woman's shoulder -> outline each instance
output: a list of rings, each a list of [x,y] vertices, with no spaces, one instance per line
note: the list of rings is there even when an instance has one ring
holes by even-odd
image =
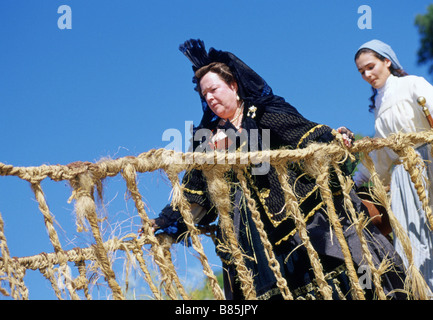
[[[406,85],[415,85],[419,83],[424,83],[428,81],[424,78],[425,77],[414,75],[405,75],[407,76],[399,77],[397,78],[399,83]]]
[[[394,90],[395,94],[400,96],[403,94],[404,96],[408,95],[412,96],[421,92],[431,92],[433,89],[433,87],[424,77],[415,75],[408,75],[401,77],[395,77],[396,81],[395,80]]]
[[[431,99],[433,92],[433,87],[431,83],[421,76],[409,75],[404,77],[398,78],[401,84],[398,89],[400,92],[404,92],[407,87],[409,94],[413,97],[417,97],[415,96],[423,95]]]

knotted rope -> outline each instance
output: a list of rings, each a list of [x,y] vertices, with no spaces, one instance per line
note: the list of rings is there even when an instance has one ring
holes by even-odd
[[[308,254],[320,296],[325,299],[332,299],[332,290],[327,281],[320,259],[309,238],[307,225],[288,179],[287,164],[303,162],[306,173],[316,179],[332,229],[342,250],[351,286],[352,298],[365,299],[344,233],[334,206],[332,193],[329,187],[330,169],[334,170],[340,183],[345,206],[360,240],[364,259],[370,268],[377,298],[387,299],[380,282],[381,276],[391,267],[389,260],[374,262],[362,232],[371,221],[364,213],[355,211],[349,196],[353,183],[350,178],[343,176],[338,164],[357,153],[362,153],[364,163],[371,174],[372,187],[371,192],[375,199],[387,209],[394,234],[401,242],[408,262],[406,290],[412,299],[428,299],[426,283],[413,263],[413,250],[406,232],[394,216],[385,187],[375,171],[373,162],[368,154],[374,150],[389,148],[397,154],[410,175],[424,209],[428,223],[433,226],[432,214],[425,188],[426,182],[423,173],[424,163],[414,150],[415,146],[433,142],[433,132],[427,131],[420,133],[396,134],[384,139],[365,138],[358,140],[349,151],[341,142],[341,137],[329,144],[314,143],[303,149],[291,150],[286,149],[263,152],[237,153],[233,152],[195,153],[180,153],[165,149],[151,150],[134,157],[130,156],[117,159],[107,159],[96,162],[78,162],[67,165],[44,165],[36,167],[17,167],[0,162],[0,176],[14,176],[30,184],[45,224],[54,252],[25,257],[12,257],[5,234],[6,225],[2,216],[9,213],[0,211],[0,294],[16,299],[28,299],[29,291],[24,282],[25,270],[38,270],[49,280],[57,297],[79,299],[78,291],[83,290],[85,298],[91,299],[89,273],[96,268],[102,273],[114,299],[125,299],[125,293],[114,271],[110,253],[117,251],[126,252],[125,259],[135,259],[155,299],[190,299],[173,264],[170,249],[174,240],[164,235],[155,235],[138,186],[137,173],[152,172],[160,169],[166,174],[173,187],[172,207],[178,208],[186,224],[193,249],[197,252],[215,299],[224,299],[224,295],[210,266],[202,244],[201,231],[194,223],[190,206],[183,194],[183,187],[178,177],[183,170],[201,169],[208,182],[208,191],[217,210],[224,241],[221,245],[225,250],[229,250],[244,294],[247,299],[257,299],[253,281],[254,276],[245,264],[245,255],[239,246],[230,214],[232,207],[229,196],[230,188],[223,175],[230,170],[235,172],[263,244],[270,269],[274,272],[278,288],[285,299],[293,299],[293,295],[281,273],[281,267],[276,259],[255,202],[248,187],[245,172],[248,163],[257,163],[265,159],[276,169],[284,195],[287,209]],[[96,196],[102,197],[102,180],[118,176],[122,177],[143,224],[143,235],[132,234],[103,240],[100,223],[97,216]],[[66,181],[73,187],[70,202],[74,202],[77,231],[84,232],[88,223],[94,243],[86,247],[66,250],[61,245],[49,206],[41,184],[46,178],[57,182]],[[159,268],[160,284],[150,271],[145,256],[150,256]],[[75,263],[78,275],[74,280],[68,263]],[[151,246],[149,252],[143,249],[145,245]]]

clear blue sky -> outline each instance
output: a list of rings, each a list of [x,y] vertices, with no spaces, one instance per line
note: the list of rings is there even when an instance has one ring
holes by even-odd
[[[199,122],[201,111],[198,95],[193,91],[191,63],[178,51],[178,45],[189,38],[199,38],[205,41],[206,46],[233,52],[259,73],[277,94],[284,97],[309,119],[335,128],[344,125],[363,135],[373,135],[373,115],[367,111],[371,89],[361,78],[353,62],[355,51],[363,43],[376,37],[390,44],[408,73],[423,76],[430,80],[426,66],[418,66],[416,54],[419,47],[419,36],[414,23],[416,14],[425,13],[429,1],[314,0],[296,1],[233,0],[211,1],[202,0],[174,1],[113,0],[107,1],[61,0],[1,0],[0,5],[0,132],[2,139],[0,150],[0,162],[20,166],[38,166],[42,164],[66,164],[77,160],[94,162],[106,157],[134,156],[151,149],[165,147],[169,142],[161,140],[163,132],[171,127],[184,133],[185,121]],[[6,224],[6,235],[12,256],[32,255],[52,251],[38,208],[28,184],[12,177],[0,177],[0,212]],[[75,232],[73,208],[67,201],[71,191],[67,184],[45,181],[44,186],[50,208],[60,226],[58,231],[65,250],[84,245],[91,239]],[[125,187],[120,177],[106,182],[107,213],[114,226],[107,233],[126,234],[129,229],[135,231],[138,220],[132,203],[124,199]],[[157,172],[140,176],[140,187],[152,217],[168,202],[170,189],[164,176]],[[35,285],[30,291],[30,299],[50,299],[54,297],[47,282],[40,281],[39,272],[29,271],[26,280]],[[72,11],[72,29],[59,29],[57,23],[61,15],[57,11],[60,5],[69,5]],[[372,10],[372,29],[362,29],[358,27],[360,5],[369,5]],[[177,249],[181,260],[185,258],[182,249]],[[212,263],[218,266],[219,260],[212,258]],[[210,254],[214,249],[208,244]],[[196,260],[193,256],[188,263]]]

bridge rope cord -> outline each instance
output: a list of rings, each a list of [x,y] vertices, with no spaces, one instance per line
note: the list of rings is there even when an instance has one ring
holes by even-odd
[[[401,240],[408,263],[405,291],[414,299],[428,299],[425,281],[414,264],[413,249],[407,234],[393,214],[386,189],[376,172],[369,152],[387,147],[395,152],[410,175],[424,209],[429,226],[433,226],[433,218],[424,186],[425,182],[422,173],[424,166],[423,160],[416,153],[414,147],[421,144],[433,142],[433,131],[417,133],[395,134],[385,139],[362,138],[349,149],[344,146],[340,135],[330,144],[314,143],[303,149],[262,151],[244,153],[226,152],[202,153],[181,153],[163,149],[150,150],[135,157],[129,156],[116,159],[107,159],[96,162],[76,162],[66,165],[43,165],[35,167],[21,167],[0,163],[0,176],[14,176],[29,183],[42,214],[54,252],[25,257],[12,257],[5,236],[5,226],[0,207],[0,294],[16,299],[29,299],[29,290],[23,280],[27,270],[39,270],[51,284],[57,297],[62,300],[66,291],[71,299],[80,299],[76,291],[83,290],[86,299],[92,299],[86,272],[91,268],[99,269],[112,293],[113,299],[126,299],[116,277],[109,254],[119,250],[125,252],[125,259],[136,260],[155,299],[191,299],[182,284],[173,263],[170,250],[174,240],[165,235],[155,235],[138,186],[137,173],[152,172],[158,170],[164,171],[171,183],[173,190],[172,205],[178,208],[187,226],[193,248],[197,253],[215,299],[223,300],[224,296],[204,251],[200,235],[209,231],[198,228],[194,223],[190,206],[183,193],[183,187],[178,177],[181,172],[196,169],[202,170],[208,182],[209,192],[218,209],[219,221],[227,247],[230,251],[241,283],[241,289],[247,299],[257,299],[251,274],[244,262],[244,256],[237,243],[233,223],[230,217],[229,183],[224,179],[224,172],[234,170],[246,197],[247,203],[260,235],[270,267],[277,280],[277,285],[285,299],[294,299],[281,273],[255,203],[248,188],[244,173],[249,163],[258,163],[265,159],[277,170],[288,210],[307,251],[317,283],[319,294],[325,299],[332,299],[332,291],[328,283],[317,253],[309,240],[306,224],[287,176],[287,165],[291,162],[302,162],[307,174],[315,178],[327,210],[329,220],[344,254],[344,259],[352,289],[352,296],[356,299],[365,299],[333,202],[332,193],[328,185],[330,168],[336,172],[351,220],[360,240],[365,260],[370,268],[377,298],[386,299],[379,277],[392,267],[389,260],[384,260],[376,267],[361,231],[372,221],[362,213],[356,212],[348,196],[354,181],[343,176],[338,164],[357,153],[362,154],[363,162],[371,174],[371,193],[378,203],[387,209],[394,236]],[[120,238],[114,237],[106,241],[102,238],[95,197],[102,197],[102,180],[117,176],[123,178],[143,224],[143,235],[132,233]],[[74,203],[77,232],[85,231],[87,221],[95,243],[87,247],[65,250],[61,245],[41,183],[46,179],[69,182],[73,189],[69,201]],[[144,245],[150,245],[149,253],[159,269],[160,283],[154,283],[156,278],[151,276],[143,251]],[[68,263],[75,263],[79,276],[73,277]]]

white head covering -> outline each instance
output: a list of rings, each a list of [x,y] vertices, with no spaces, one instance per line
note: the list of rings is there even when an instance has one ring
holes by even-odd
[[[390,60],[394,69],[403,69],[403,68],[399,62],[395,53],[391,47],[387,44],[379,40],[374,39],[370,41],[363,44],[358,50],[358,51],[364,48],[370,49],[376,52],[386,58]]]

